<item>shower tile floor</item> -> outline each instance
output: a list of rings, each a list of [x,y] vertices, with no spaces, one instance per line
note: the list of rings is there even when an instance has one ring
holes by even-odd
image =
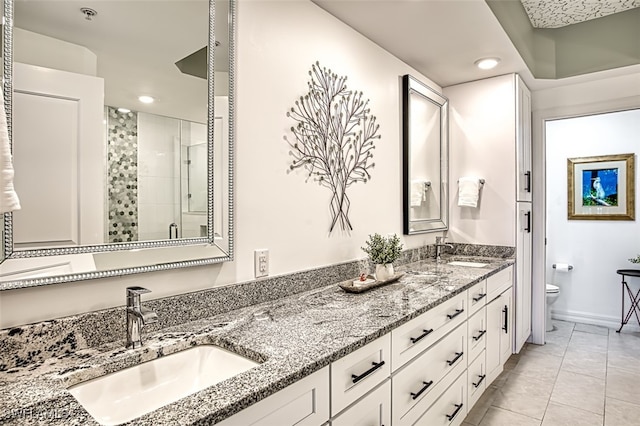
[[[485,392],[465,419],[462,426],[640,426],[640,333],[623,329],[620,334],[611,329],[590,325],[553,320],[556,331],[547,333],[547,344],[543,346],[526,344],[522,351],[508,360],[502,373]]]

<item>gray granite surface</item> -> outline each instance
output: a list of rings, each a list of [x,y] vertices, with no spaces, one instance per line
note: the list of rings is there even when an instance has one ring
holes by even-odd
[[[91,346],[77,338],[73,330],[69,330],[66,341],[48,340],[53,347],[29,348],[22,343],[12,346],[11,342],[20,342],[20,333],[28,333],[35,339],[34,330],[16,329],[8,330],[0,342],[2,352],[6,354],[0,366],[0,405],[4,408],[0,413],[0,424],[21,425],[39,424],[56,425],[74,425],[97,424],[66,388],[90,379],[201,344],[214,344],[241,354],[261,364],[256,367],[134,420],[129,424],[144,425],[197,425],[214,424],[259,401],[370,342],[491,275],[513,264],[513,258],[464,257],[453,255],[440,263],[424,260],[397,267],[406,273],[398,282],[360,294],[346,293],[334,283],[287,296],[219,313],[213,311],[207,316],[179,324],[171,324],[159,330],[143,331],[145,343],[142,348],[128,350],[118,341]],[[482,269],[447,265],[447,260],[480,260],[490,263]],[[53,328],[41,323],[43,342],[47,337],[64,335],[65,323],[56,322],[54,334],[47,334]],[[44,349],[48,356],[41,357],[36,353]]]

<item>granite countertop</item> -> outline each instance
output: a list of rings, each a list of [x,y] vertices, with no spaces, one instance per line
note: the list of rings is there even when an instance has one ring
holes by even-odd
[[[280,390],[383,335],[495,273],[513,264],[513,259],[456,257],[455,260],[481,261],[489,264],[480,268],[454,266],[429,260],[408,264],[396,269],[406,273],[398,282],[360,294],[345,293],[336,284],[165,329],[149,335],[143,332],[144,344],[143,348],[127,350],[118,342],[95,348],[81,350],[34,365],[24,365],[0,373],[1,401],[0,424],[24,424],[71,425],[98,424],[66,389],[72,385],[146,361],[200,344],[215,344],[261,363],[252,369],[154,411],[128,423],[138,425],[171,425],[213,424]]]

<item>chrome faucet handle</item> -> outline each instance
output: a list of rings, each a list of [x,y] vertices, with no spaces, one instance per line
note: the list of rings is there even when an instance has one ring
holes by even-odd
[[[151,291],[145,288],[138,286],[135,286],[126,288],[127,302],[127,306],[136,309],[140,309],[141,302],[140,300],[140,296],[146,293],[150,293]]]
[[[138,286],[134,286],[130,287],[126,288],[127,295],[139,295],[152,292],[151,291],[151,290]]]
[[[440,236],[436,236],[436,240],[435,244],[438,245],[443,243],[445,238],[446,237]]]

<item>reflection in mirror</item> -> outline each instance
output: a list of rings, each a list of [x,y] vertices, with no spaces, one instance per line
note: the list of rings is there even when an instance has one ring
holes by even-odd
[[[404,234],[410,234],[446,230],[448,225],[448,100],[411,76],[405,75],[403,79],[403,204]]]
[[[13,74],[4,68],[4,93],[9,95],[7,115],[12,118],[11,135],[16,187],[23,209],[4,215],[0,280],[0,289],[62,282],[218,262],[231,259],[233,248],[230,212],[233,140],[228,111],[232,109],[234,3],[221,0],[164,1],[119,2],[100,0],[77,1],[5,0],[4,20],[15,25],[3,27],[3,38],[14,43],[3,42],[3,61],[13,61]]]

